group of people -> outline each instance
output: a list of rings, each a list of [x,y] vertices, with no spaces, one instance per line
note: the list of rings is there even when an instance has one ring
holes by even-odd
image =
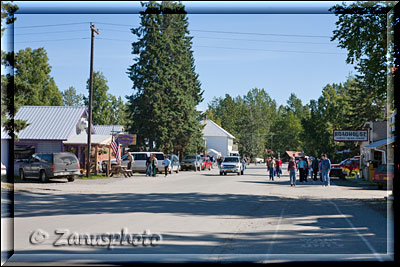
[[[329,159],[326,154],[322,154],[321,159],[313,158],[312,160],[308,160],[307,161],[305,157],[301,157],[297,163],[295,157],[291,157],[288,166],[288,170],[290,178],[290,182],[291,186],[296,186],[296,178],[297,170],[299,173],[299,180],[301,183],[306,182],[309,175],[315,181],[317,181],[317,177],[319,172],[321,182],[323,182],[323,186],[330,186],[330,179],[329,175],[331,168],[331,163]]]
[[[275,174],[279,179],[282,172],[282,167],[281,169],[282,163],[282,162],[279,156],[277,159],[273,158],[270,156],[267,161],[266,163],[268,168],[269,174],[269,180],[275,181],[274,180]]]

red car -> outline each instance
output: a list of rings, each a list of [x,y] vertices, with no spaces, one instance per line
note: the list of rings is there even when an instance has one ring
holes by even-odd
[[[393,180],[394,176],[394,164],[382,164],[375,170],[373,181],[377,183],[378,184],[378,188],[381,189],[385,186],[387,185],[390,188],[392,185]]]
[[[211,170],[212,166],[212,163],[209,157],[202,157],[202,165],[201,169],[203,170],[207,170],[205,169]]]

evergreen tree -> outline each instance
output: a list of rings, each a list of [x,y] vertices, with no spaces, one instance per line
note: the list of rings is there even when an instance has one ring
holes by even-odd
[[[203,149],[202,132],[202,126],[199,121],[201,117],[200,112],[196,111],[196,107],[202,100],[202,93],[195,69],[193,53],[191,49],[192,44],[188,29],[188,20],[182,4],[174,2],[150,2],[141,4],[146,7],[146,11],[141,14],[141,23],[140,27],[132,29],[132,33],[138,36],[138,41],[132,44],[132,54],[138,55],[134,63],[128,70],[129,76],[133,82],[135,93],[128,97],[128,129],[138,134],[137,139],[138,149],[144,149],[147,143],[151,150],[155,149],[170,153],[174,152],[174,146],[182,146],[183,153],[198,153]]]

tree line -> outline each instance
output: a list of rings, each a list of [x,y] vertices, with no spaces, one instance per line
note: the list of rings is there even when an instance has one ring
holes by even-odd
[[[394,110],[393,99],[387,90],[394,65],[392,56],[395,44],[389,37],[395,23],[390,12],[395,2],[356,2],[349,5],[345,3],[336,5],[330,9],[338,17],[331,41],[337,40],[340,47],[348,51],[346,62],[355,64],[355,75],[338,84],[327,84],[322,90],[320,97],[305,104],[294,94],[290,94],[286,105],[279,105],[270,97],[265,89],[253,88],[242,96],[233,97],[228,94],[210,101],[205,115],[195,109],[203,100],[203,91],[196,72],[188,20],[184,5],[180,2],[141,2],[146,11],[140,13],[140,25],[130,30],[138,41],[132,43],[133,64],[127,68],[127,74],[132,81],[132,94],[126,97],[127,102],[108,93],[109,88],[104,73],[94,72],[93,122],[100,124],[123,124],[129,132],[137,134],[137,145],[131,148],[137,150],[158,150],[167,153],[197,153],[204,150],[201,121],[205,116],[213,120],[235,136],[241,155],[262,156],[266,149],[282,152],[289,150],[299,150],[311,155],[327,153],[332,157],[339,157],[334,153],[348,147],[354,152],[354,144],[333,142],[332,129],[359,129],[365,121],[383,120]],[[71,87],[61,92],[54,81],[45,48],[32,49],[26,48],[15,53],[2,53],[2,65],[13,68],[15,73],[2,75],[2,121],[7,130],[16,132],[27,126],[22,122],[14,121],[11,125],[5,115],[12,117],[21,105],[87,105],[88,99]],[[19,8],[15,5],[2,3],[2,23],[11,24],[17,19],[12,14]],[[88,79],[86,89],[90,88]]]

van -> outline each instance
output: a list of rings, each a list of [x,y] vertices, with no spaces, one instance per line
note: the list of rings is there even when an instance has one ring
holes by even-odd
[[[132,165],[132,170],[135,171],[142,172],[146,172],[146,162],[149,157],[150,157],[150,152],[131,152],[132,155],[134,159],[134,161]]]

